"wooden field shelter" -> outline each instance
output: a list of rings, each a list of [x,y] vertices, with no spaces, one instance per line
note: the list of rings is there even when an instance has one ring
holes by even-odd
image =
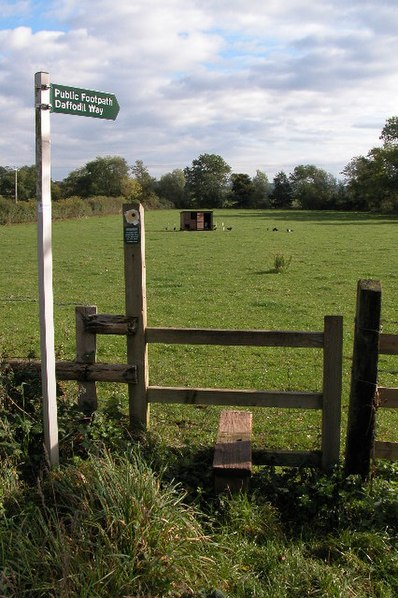
[[[193,211],[189,210],[185,210],[180,212],[180,230],[185,231],[208,231],[213,230],[213,211],[209,210]]]

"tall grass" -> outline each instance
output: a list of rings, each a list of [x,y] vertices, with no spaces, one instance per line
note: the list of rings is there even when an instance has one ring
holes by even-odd
[[[21,512],[1,525],[2,595],[57,596],[179,596],[192,587],[207,587],[221,575],[215,557],[216,542],[205,533],[199,513],[193,508],[183,504],[183,494],[173,486],[161,487],[159,480],[139,456],[132,454],[114,459],[108,454],[52,472],[37,492],[38,504],[26,510],[21,503]]]
[[[77,409],[72,397],[59,397],[59,421],[62,432],[61,467],[50,472],[40,468],[42,429],[31,426],[41,406],[41,398],[35,386],[22,390],[25,383],[2,374],[0,381],[1,414],[0,447],[0,596],[62,597],[79,596],[112,598],[116,596],[155,598],[218,598],[330,596],[395,596],[398,591],[398,468],[396,464],[379,464],[371,485],[364,485],[359,477],[345,478],[340,467],[327,475],[311,470],[265,468],[255,472],[248,495],[216,497],[212,492],[211,451],[177,448],[154,432],[134,439],[125,428],[125,418],[115,397],[112,407],[88,419]]]

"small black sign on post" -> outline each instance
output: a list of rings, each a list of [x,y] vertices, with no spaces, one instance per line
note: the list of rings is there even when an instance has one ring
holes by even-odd
[[[140,231],[141,227],[140,217],[139,210],[132,208],[124,211],[124,242],[129,245],[135,245],[140,243],[141,237]]]

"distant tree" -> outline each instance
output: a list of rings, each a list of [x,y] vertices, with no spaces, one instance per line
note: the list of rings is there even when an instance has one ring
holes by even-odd
[[[132,167],[131,165],[131,172],[133,177],[139,184],[141,188],[141,193],[138,199],[140,202],[148,205],[150,204],[155,205],[159,200],[158,196],[156,192],[156,187],[157,183],[155,178],[151,176],[148,169],[144,164],[142,160],[137,160]]]
[[[346,193],[349,204],[352,209],[391,212],[398,213],[398,116],[388,118],[379,138],[383,141],[383,146],[372,148],[366,156],[360,156],[353,158],[343,171],[345,178]]]
[[[392,145],[398,145],[398,117],[396,116],[388,118],[382,130],[380,137],[379,137],[383,142],[384,147]]]
[[[63,197],[75,195],[86,197],[94,195],[117,196],[121,195],[122,183],[129,173],[129,168],[125,159],[118,156],[108,156],[104,157],[98,157],[94,160],[89,162],[84,166],[71,172],[64,180],[62,184],[63,192]]]
[[[140,201],[142,194],[142,188],[138,180],[130,178],[126,178],[122,181],[121,190],[121,195],[125,197],[129,202],[133,202]]]
[[[158,182],[156,187],[158,196],[161,198],[173,203],[178,208],[182,208],[186,207],[185,183],[186,184],[184,172],[182,169],[176,169],[162,176]]]
[[[105,157],[98,157],[94,160],[87,163],[86,167],[88,175],[90,179],[90,195],[99,195],[112,196],[116,197],[121,195],[121,189],[123,180],[128,177],[129,172],[129,168],[125,159],[118,156],[107,156]]]
[[[253,177],[252,182],[254,189],[253,199],[253,203],[252,207],[257,208],[269,208],[271,204],[270,194],[271,192],[271,187],[266,174],[260,170],[256,170],[256,175]]]
[[[337,191],[337,181],[331,174],[322,169],[310,164],[296,166],[289,178],[291,185],[293,198],[297,204],[301,208],[310,210],[315,209],[330,209],[334,207],[335,198]]]
[[[231,167],[227,164],[221,156],[214,154],[202,154],[192,162],[192,166],[184,169],[186,184],[187,197],[190,205],[198,207],[206,207],[211,208],[224,206],[227,198],[228,186],[231,171]]]
[[[231,176],[231,190],[229,196],[232,207],[243,208],[253,208],[255,188],[249,175],[240,173],[233,173]]]
[[[88,172],[86,166],[84,166],[70,172],[65,178],[62,182],[61,186],[62,190],[62,194],[64,198],[66,197],[75,196],[86,197],[90,195],[90,177]]]
[[[36,166],[24,166],[17,168],[8,167],[0,167],[0,195],[15,200],[16,191],[18,201],[32,199],[36,197]]]
[[[368,210],[373,208],[379,204],[380,198],[378,198],[378,190],[375,182],[379,177],[376,173],[376,169],[374,163],[364,156],[353,157],[342,173],[345,177],[347,194],[349,199],[349,208],[355,210]]]
[[[271,200],[273,207],[280,209],[283,208],[290,208],[292,203],[292,186],[290,182],[288,177],[284,171],[280,171],[280,172],[276,174],[273,180],[273,188],[270,195]]]

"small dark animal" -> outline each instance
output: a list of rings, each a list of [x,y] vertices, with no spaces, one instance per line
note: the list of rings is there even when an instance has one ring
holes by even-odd
[[[278,231],[278,228],[274,227],[276,228],[271,229],[274,231]]]
[[[232,230],[232,227],[227,227],[227,230],[230,231]]]
[[[288,229],[285,230],[289,233],[293,232],[293,229],[288,228]]]

